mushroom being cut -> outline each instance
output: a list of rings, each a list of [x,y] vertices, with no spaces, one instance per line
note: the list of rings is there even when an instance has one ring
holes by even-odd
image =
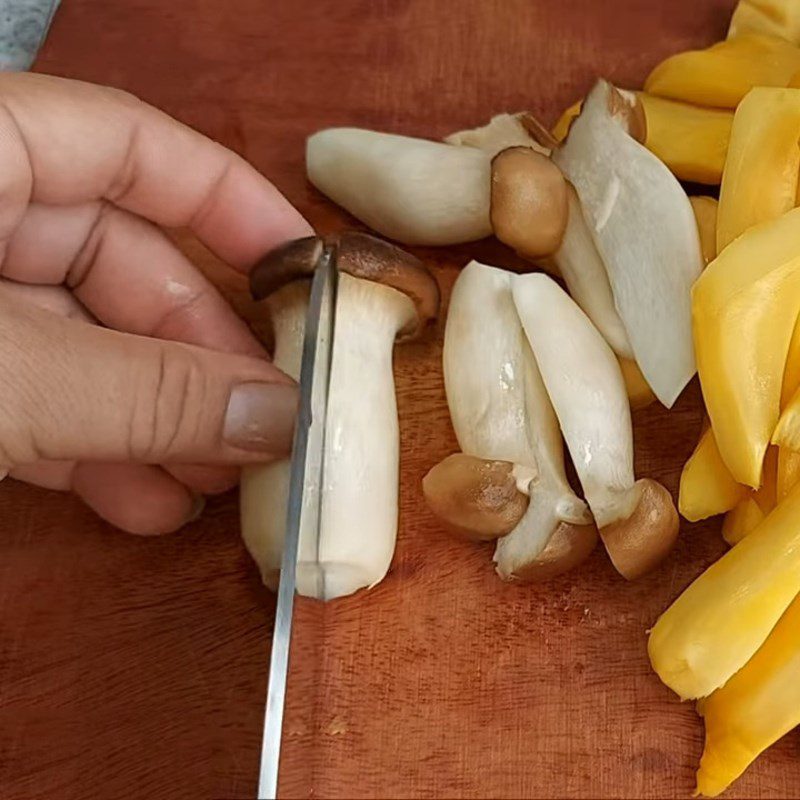
[[[678,517],[669,492],[657,482],[647,479],[634,481],[633,444],[630,410],[623,379],[618,362],[610,348],[582,310],[553,280],[541,274],[515,276],[513,283],[513,300],[565,438],[588,503],[606,548],[616,569],[627,579],[634,579],[652,570],[673,547],[678,533]]]
[[[416,337],[438,314],[439,290],[433,277],[414,256],[365,233],[345,233],[327,245],[336,249],[339,278],[326,423],[318,553],[304,561],[308,549],[301,540],[297,572],[299,593],[329,600],[379,583],[388,571],[394,550],[397,528],[399,461],[399,434],[392,365],[393,341]],[[302,340],[301,312],[286,307],[281,300],[304,292],[325,242],[315,236],[293,242],[267,255],[251,272],[251,289],[255,299],[266,299],[275,311],[276,354],[296,368]],[[285,532],[287,468],[286,462],[250,471],[244,483],[242,503],[245,540],[268,583],[280,567]],[[271,491],[259,493],[280,472]]]
[[[495,554],[498,574],[507,579],[530,577],[539,570],[546,545],[558,534],[560,543],[570,539],[575,546],[562,547],[563,551],[581,550],[585,557],[597,539],[588,509],[570,488],[564,470],[562,441],[554,413],[515,310],[511,292],[512,273],[473,261],[462,271],[453,288],[446,326],[443,359],[447,398],[454,430],[463,454],[483,460],[507,462],[504,468],[493,467],[496,484],[504,484],[509,501],[514,501],[513,528],[505,530],[486,514],[468,523],[478,539],[500,535]],[[428,475],[428,489],[437,491],[432,505],[435,510],[455,494],[469,501],[471,483],[481,476],[480,470],[450,470],[445,480],[431,480],[442,476]],[[531,499],[522,516],[515,521],[522,504],[506,481],[511,470],[519,491]]]
[[[459,146],[392,134],[353,128],[324,129],[308,138],[306,152],[307,177],[317,189],[380,234],[406,244],[419,245],[448,245],[478,240],[491,235],[489,208],[490,154],[480,148]]]

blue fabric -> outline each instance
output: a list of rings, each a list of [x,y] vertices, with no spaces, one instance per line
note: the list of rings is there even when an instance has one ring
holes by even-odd
[[[58,6],[59,0],[0,0],[0,70],[26,70],[31,66],[45,37],[53,16]]]

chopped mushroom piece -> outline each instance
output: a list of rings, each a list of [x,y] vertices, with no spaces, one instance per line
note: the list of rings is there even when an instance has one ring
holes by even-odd
[[[437,283],[416,258],[389,244],[363,233],[345,233],[328,246],[337,247],[340,274],[326,422],[319,551],[298,563],[298,592],[323,599],[336,598],[376,584],[386,575],[393,554],[397,527],[398,475],[398,426],[392,367],[392,350],[395,337],[410,338],[419,333],[438,311],[439,295]],[[251,288],[256,299],[274,298],[269,303],[277,307],[276,336],[278,352],[284,347],[296,354],[303,336],[298,314],[280,315],[280,297],[309,278],[324,242],[314,236],[294,242],[267,255],[251,273]],[[277,488],[260,501],[258,493],[267,482],[263,472],[249,475],[243,490],[243,523],[247,544],[266,578],[273,579],[280,566],[284,534],[285,492]],[[278,465],[262,467],[263,471],[277,471]],[[307,551],[301,536],[300,554]]]
[[[535,149],[547,154],[547,150],[539,145],[531,136],[526,128],[523,120],[527,116],[526,112],[520,112],[513,114],[505,113],[494,116],[486,125],[474,129],[459,131],[449,135],[444,140],[447,144],[480,148],[493,156],[509,147],[522,146]]]
[[[577,191],[586,220],[608,275],[616,307],[643,375],[661,402],[670,408],[696,370],[692,338],[690,288],[703,268],[698,231],[690,202],[679,183],[663,163],[636,140],[642,133],[635,95],[621,92],[601,79],[590,92],[563,145],[553,151],[553,159]]]
[[[379,233],[406,244],[421,245],[449,245],[477,240],[491,235],[489,208],[490,154],[479,148],[457,146],[421,139],[353,128],[339,128],[320,131],[308,139],[306,153],[307,174],[312,184],[324,194]]]
[[[664,487],[650,479],[635,481],[633,469],[633,443],[630,409],[619,364],[610,348],[575,302],[549,277],[539,274],[516,276],[513,283],[513,299],[559,422],[601,537],[616,568],[626,579],[634,579],[652,570],[672,549],[678,533],[678,517],[670,495]]]
[[[463,453],[481,459],[505,461],[528,469],[529,480],[517,487],[530,497],[530,504],[513,531],[499,539],[495,554],[498,573],[505,579],[524,577],[562,524],[566,535],[584,540],[588,532],[576,529],[591,525],[591,517],[585,504],[571,490],[564,471],[563,447],[557,421],[515,310],[511,293],[512,273],[472,261],[461,273],[452,292],[446,327],[443,358],[446,392],[455,433]]]

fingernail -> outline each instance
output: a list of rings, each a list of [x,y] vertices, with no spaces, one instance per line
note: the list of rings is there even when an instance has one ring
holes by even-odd
[[[298,403],[298,389],[293,385],[274,383],[244,383],[235,387],[230,396],[224,424],[223,437],[228,444],[239,448],[276,455],[290,454]]]

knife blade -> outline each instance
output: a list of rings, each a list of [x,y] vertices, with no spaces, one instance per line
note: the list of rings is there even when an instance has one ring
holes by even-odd
[[[276,799],[286,689],[288,674],[294,602],[297,586],[297,562],[302,540],[303,559],[316,558],[319,548],[320,503],[323,485],[325,422],[334,333],[337,289],[336,249],[326,245],[315,268],[306,318],[300,376],[300,399],[291,460],[286,528],[271,653],[259,776],[258,800],[272,800]],[[313,570],[312,579],[319,580],[319,570]]]

